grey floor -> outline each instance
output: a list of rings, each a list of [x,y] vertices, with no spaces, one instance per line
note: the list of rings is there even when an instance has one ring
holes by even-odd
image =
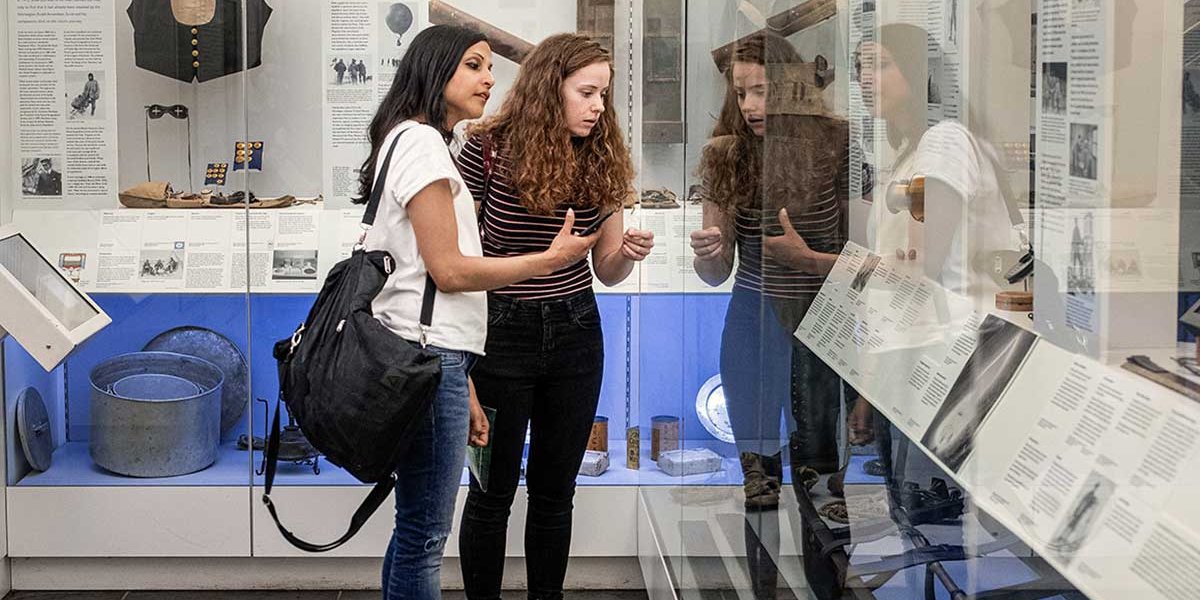
[[[331,591],[93,591],[89,592],[45,591],[14,591],[5,596],[2,600],[380,600],[380,591]],[[571,600],[646,600],[647,594],[643,591],[567,591],[565,597]],[[444,600],[461,600],[465,598],[461,591],[447,591],[443,593]],[[515,600],[526,597],[523,592],[513,591],[505,594]]]

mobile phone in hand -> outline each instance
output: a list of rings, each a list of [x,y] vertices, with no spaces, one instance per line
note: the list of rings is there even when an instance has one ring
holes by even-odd
[[[617,211],[613,210],[604,215],[599,218],[586,228],[574,235],[585,237],[590,235],[598,231],[602,224]]]

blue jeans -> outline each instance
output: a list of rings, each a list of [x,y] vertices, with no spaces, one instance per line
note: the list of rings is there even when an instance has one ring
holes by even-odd
[[[756,292],[735,287],[728,308],[722,339],[720,367],[730,422],[739,452],[750,452],[768,456],[780,453],[784,440],[780,433],[781,424],[788,428],[787,442],[791,467],[808,466],[822,473],[831,473],[839,469],[839,413],[845,394],[853,397],[853,390],[844,386],[839,376],[808,348],[795,338],[779,316],[781,310],[803,308],[802,300],[772,300]]]
[[[469,425],[469,396],[467,376],[476,358],[474,354],[429,346],[441,356],[442,377],[435,400],[425,417],[400,468],[395,490],[396,512],[395,528],[383,563],[382,582],[384,600],[417,599],[437,599],[441,597],[440,570],[446,541],[451,531],[457,491],[460,485]]]
[[[781,420],[792,431],[791,411],[792,389],[791,382],[793,338],[777,320],[770,302],[759,294],[739,287],[733,290],[726,316],[720,355],[720,369],[730,422],[739,453],[749,452],[769,456],[779,453],[782,447]]]

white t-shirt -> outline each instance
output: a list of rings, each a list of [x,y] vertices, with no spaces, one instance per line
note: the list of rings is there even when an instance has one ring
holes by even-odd
[[[427,186],[440,180],[449,181],[453,199],[459,250],[465,256],[483,256],[473,199],[465,186],[440,133],[433,128],[410,120],[398,125],[386,136],[374,170],[380,172],[392,142],[400,132],[405,131],[394,151],[374,226],[367,234],[364,245],[367,250],[387,250],[396,262],[393,272],[372,304],[373,313],[383,324],[406,340],[419,341],[421,333],[419,320],[427,272],[406,207],[409,201]],[[487,321],[486,292],[443,293],[439,291],[436,295],[431,326],[427,332],[428,345],[484,355]]]
[[[881,200],[886,197],[887,185],[897,181],[908,180],[917,175],[936,180],[952,188],[964,201],[963,216],[954,232],[950,252],[938,278],[946,289],[989,305],[1000,286],[985,270],[992,265],[989,259],[994,251],[1018,249],[1013,224],[999,186],[996,172],[992,162],[965,127],[955,121],[943,121],[925,132],[914,151],[903,157],[880,183],[874,198]],[[944,235],[944,232],[932,232],[912,219],[907,211],[892,215],[886,206],[886,202],[876,201],[872,214],[872,232],[875,251],[891,256],[898,250],[923,247],[929,235]]]

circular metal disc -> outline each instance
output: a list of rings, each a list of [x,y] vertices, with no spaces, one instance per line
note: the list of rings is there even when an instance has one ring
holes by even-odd
[[[716,438],[727,443],[734,443],[735,439],[729,419],[720,375],[718,374],[708,379],[698,392],[695,405],[698,418],[705,429]]]
[[[195,356],[215,364],[224,373],[224,385],[221,395],[221,431],[224,435],[239,421],[244,413],[249,392],[248,384],[249,372],[246,360],[240,349],[231,341],[221,334],[206,328],[190,326],[184,326],[162,332],[145,345],[143,351],[164,351]]]
[[[38,471],[47,471],[52,464],[53,444],[51,423],[42,397],[36,389],[30,387],[23,390],[17,400],[16,414],[18,434],[23,452],[30,465]]]

